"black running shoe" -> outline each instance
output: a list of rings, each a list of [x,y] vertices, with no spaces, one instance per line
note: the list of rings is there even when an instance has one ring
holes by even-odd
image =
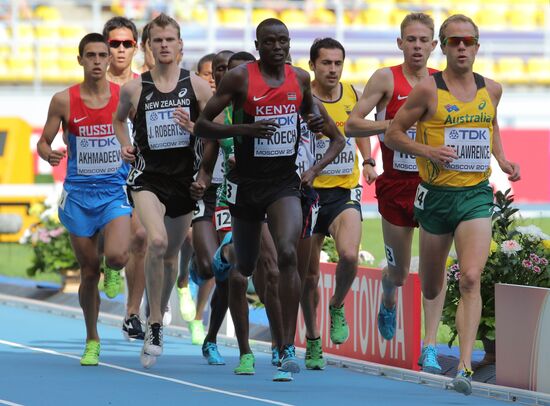
[[[141,320],[137,314],[133,314],[129,317],[124,319],[122,327],[123,334],[126,339],[130,341],[139,340],[143,340],[145,335],[143,329]]]

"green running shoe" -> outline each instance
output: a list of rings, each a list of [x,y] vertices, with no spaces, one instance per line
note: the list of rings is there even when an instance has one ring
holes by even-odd
[[[108,298],[115,298],[119,294],[122,278],[119,270],[115,270],[108,267],[104,263],[103,269],[104,273],[104,277],[103,284],[104,291]]]
[[[334,307],[329,304],[329,311],[331,320],[330,331],[330,335],[331,341],[335,344],[341,344],[345,343],[349,336],[349,328],[345,319],[345,315],[344,304],[340,307]]]
[[[85,349],[80,361],[81,366],[97,366],[99,362],[100,346],[100,341],[90,340],[86,342]]]
[[[248,354],[244,354],[240,356],[240,362],[238,366],[234,369],[234,373],[238,375],[255,375],[255,358],[253,354],[249,353]]]
[[[185,287],[181,288],[176,287],[177,294],[179,299],[179,307],[181,315],[184,321],[190,322],[195,318],[196,314],[196,306],[191,294],[189,287]]]
[[[305,364],[306,368],[310,370],[323,370],[326,366],[326,361],[323,356],[322,346],[322,342],[320,337],[314,340],[306,339],[306,343]]]
[[[188,325],[191,335],[191,341],[193,345],[202,345],[205,339],[206,335],[204,330],[204,326],[202,322],[202,320],[193,320],[188,323]]]

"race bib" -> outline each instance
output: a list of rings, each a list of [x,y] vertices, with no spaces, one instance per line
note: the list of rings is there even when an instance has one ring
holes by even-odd
[[[220,148],[218,152],[218,156],[215,165],[212,176],[212,180],[211,183],[215,184],[219,184],[223,183],[224,175],[225,177],[224,162],[224,157],[223,150]]]
[[[114,135],[100,137],[77,137],[76,144],[76,152],[77,174],[82,175],[90,176],[93,175],[103,175],[115,173],[121,165],[121,147],[118,141]]]
[[[310,132],[305,122],[301,122],[301,134],[298,149],[296,160],[296,164],[297,168],[296,173],[301,177],[304,172],[310,168],[315,164],[315,135]]]
[[[353,201],[360,203],[361,202],[362,192],[362,186],[358,186],[350,190],[350,200]]]
[[[235,205],[236,204],[237,192],[237,184],[234,183],[227,180],[226,185],[227,185],[226,192],[226,198],[228,202]]]
[[[269,138],[254,138],[254,156],[268,158],[286,156],[290,156],[294,154],[298,135],[297,130],[297,125],[298,115],[294,113],[275,116],[256,116],[254,121],[275,120],[279,123],[279,127],[275,133]]]
[[[411,172],[417,172],[418,168],[416,162],[416,157],[413,155],[411,155],[394,150],[393,159],[393,168],[397,170]],[[407,132],[408,137],[414,141],[416,137],[416,129],[408,129]]]
[[[348,175],[352,174],[355,165],[356,149],[356,142],[354,138],[346,138],[346,142],[344,148],[335,159],[322,170],[321,175]],[[324,156],[330,144],[330,140],[324,137],[316,140],[316,152],[317,160]]]
[[[420,184],[419,184],[417,188],[417,189],[414,202],[414,206],[422,210],[424,209],[424,204],[428,191],[428,189],[427,189]]]
[[[128,184],[126,185],[133,186],[135,183],[135,181],[142,173],[143,172],[139,170],[134,167],[132,167],[128,175],[126,183]]]
[[[175,122],[173,114],[176,108],[165,108],[145,112],[148,139],[148,143],[151,150],[160,150],[165,149],[186,147],[190,145],[190,133]],[[189,107],[182,107],[189,115],[190,112]]]
[[[229,209],[224,209],[222,210],[216,211],[215,216],[215,224],[216,230],[219,230],[231,228],[231,215]]]
[[[483,172],[487,171],[490,165],[491,152],[490,143],[491,140],[489,128],[445,128],[444,134],[445,138],[445,145],[453,148],[459,158],[445,165],[446,169],[462,172]]]
[[[196,202],[196,207],[193,213],[192,220],[195,220],[204,216],[205,212],[205,205],[203,200],[202,199]]]

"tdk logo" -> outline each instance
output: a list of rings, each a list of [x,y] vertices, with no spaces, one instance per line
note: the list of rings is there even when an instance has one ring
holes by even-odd
[[[458,139],[465,140],[487,140],[488,138],[487,134],[488,130],[486,129],[452,129],[449,134],[449,138],[454,140]]]
[[[82,139],[80,142],[81,147],[87,148],[89,145],[89,143],[87,139]]]
[[[152,121],[156,121],[158,119],[158,115],[156,113],[152,113],[150,116],[150,118]]]
[[[458,112],[459,110],[458,106],[457,106],[453,104],[448,104],[444,106],[447,111],[450,112],[454,112],[452,111]]]

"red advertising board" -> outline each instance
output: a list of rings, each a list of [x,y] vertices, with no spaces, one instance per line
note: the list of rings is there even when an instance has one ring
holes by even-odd
[[[405,368],[418,370],[417,362],[421,348],[420,334],[421,314],[421,295],[420,282],[417,274],[411,274],[403,287],[398,289],[397,300],[397,323],[396,334],[392,340],[387,341],[379,334],[377,326],[377,316],[382,294],[381,277],[381,270],[372,268],[360,267],[351,289],[346,298],[345,303],[346,318],[350,329],[350,335],[346,343],[339,345],[334,345],[330,340],[330,318],[328,312],[329,301],[333,294],[335,285],[335,274],[336,264],[330,263],[321,263],[319,286],[320,299],[317,311],[317,321],[321,334],[324,352],[356,359]],[[300,311],[295,341],[297,347],[306,347],[306,331],[302,312]]]

